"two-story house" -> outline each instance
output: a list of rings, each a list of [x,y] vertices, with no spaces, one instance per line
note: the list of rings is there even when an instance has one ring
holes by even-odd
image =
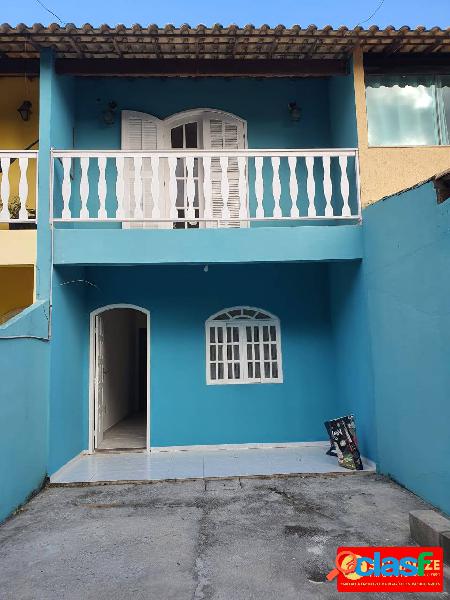
[[[365,238],[363,208],[421,183],[450,167],[450,99],[448,73],[449,31],[364,28],[237,27],[75,26],[0,26],[1,88],[8,89],[11,76],[39,87],[39,134],[35,305],[0,328],[0,337],[40,337],[26,352],[36,353],[31,382],[41,393],[38,407],[36,445],[46,444],[34,472],[52,473],[80,453],[108,449],[264,444],[319,441],[325,438],[323,421],[352,411],[356,416],[363,454],[377,460],[377,421],[371,342],[371,316],[363,265],[375,236]],[[10,169],[18,164],[19,217],[27,221],[26,207],[34,206],[32,177],[27,169],[32,155],[1,148],[1,222],[12,224]],[[49,373],[41,382],[36,369]],[[15,428],[30,427],[16,421]]]

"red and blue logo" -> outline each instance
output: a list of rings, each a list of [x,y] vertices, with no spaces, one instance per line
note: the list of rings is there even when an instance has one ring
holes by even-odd
[[[439,547],[408,547],[341,547],[337,549],[336,566],[326,577],[330,581],[337,578],[337,590],[341,592],[443,592],[443,550]]]

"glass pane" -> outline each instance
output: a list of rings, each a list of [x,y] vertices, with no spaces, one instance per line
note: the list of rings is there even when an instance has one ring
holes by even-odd
[[[258,312],[255,318],[258,319],[266,320],[271,318],[266,314],[261,312]]]
[[[226,330],[226,336],[227,336],[226,338],[227,342],[231,342],[231,330],[232,329],[228,328]]]
[[[240,365],[239,363],[235,363],[234,366],[234,378],[236,379],[240,379]]]
[[[217,338],[219,343],[223,343],[223,331],[222,327],[218,327],[217,330]]]
[[[255,356],[255,360],[259,360],[260,358],[260,349],[259,345],[255,345],[254,348]]]
[[[271,363],[269,362],[265,362],[264,365],[264,374],[265,378],[270,378],[271,368]]]
[[[210,376],[212,380],[215,380],[216,378],[216,366],[215,364],[211,364],[210,367]]]
[[[255,311],[250,309],[243,309],[243,314],[249,317],[254,317],[255,315]]]
[[[439,144],[439,135],[437,125],[436,89],[434,78],[429,78],[408,76],[404,77],[373,76],[368,78],[366,91],[369,145],[378,146],[399,146],[434,145]]]
[[[215,327],[211,327],[210,330],[210,342],[215,342]]]
[[[249,378],[253,378],[253,363],[249,362],[248,363],[248,376]]]
[[[271,340],[276,340],[276,330],[275,326],[270,326],[270,336]]]
[[[222,313],[222,314],[216,317],[215,316],[215,320],[227,320],[229,317],[227,313]]]
[[[197,133],[197,125],[196,121],[191,123],[187,123],[185,126],[186,144],[186,148],[198,148]]]
[[[240,356],[239,351],[239,345],[234,345],[233,348],[234,360],[239,360]]]
[[[211,347],[210,345],[210,361],[215,361],[216,359],[216,346],[212,345]]]
[[[250,327],[246,327],[247,342],[248,341],[252,341],[252,328]]]
[[[239,342],[239,331],[237,327],[234,327],[233,330],[233,341],[235,342]]]
[[[229,311],[229,314],[233,317],[237,316],[242,314],[242,313],[241,309],[236,309]]]
[[[218,359],[219,361],[223,361],[223,346],[218,346]]]
[[[231,360],[232,358],[232,347],[233,346],[229,345],[227,347],[226,353],[227,351],[227,360]]]
[[[251,344],[247,344],[247,358],[248,360],[252,360],[253,357],[252,346]]]
[[[185,163],[185,159],[181,158],[177,158],[176,168],[175,173],[176,178],[181,178],[186,177]]]
[[[268,326],[264,326],[263,329],[263,341],[268,341],[269,339],[269,330]]]
[[[219,363],[218,366],[218,379],[223,379],[224,377],[224,365],[223,363]]]
[[[264,344],[263,347],[263,356],[264,360],[268,360],[269,358],[269,344]]]
[[[255,342],[259,342],[259,327],[254,326],[254,340]]]
[[[272,360],[276,360],[277,358],[277,346],[274,344],[272,344],[271,347],[271,358]]]
[[[171,147],[174,148],[183,148],[183,125],[176,127],[171,130]]]
[[[260,364],[259,362],[255,364],[255,378],[260,379],[261,377],[261,371]]]
[[[228,379],[233,379],[233,366],[232,364],[229,364],[227,365]]]
[[[276,362],[275,362],[273,363],[272,364],[272,377],[274,378],[278,378],[278,366]]]

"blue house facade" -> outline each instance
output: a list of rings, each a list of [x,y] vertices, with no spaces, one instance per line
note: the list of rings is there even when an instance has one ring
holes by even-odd
[[[139,30],[110,32],[86,28],[78,30],[41,30],[41,51],[34,68],[39,72],[40,104],[36,303],[3,329],[1,344],[27,333],[27,354],[40,344],[35,387],[43,400],[39,414],[41,459],[34,467],[17,447],[17,462],[29,464],[30,489],[80,453],[122,449],[316,442],[326,440],[324,421],[349,413],[355,414],[362,454],[382,465],[385,458],[383,424],[377,411],[376,388],[377,365],[383,340],[372,330],[378,314],[367,291],[379,242],[365,237],[363,199],[367,152],[361,147],[358,56],[353,53],[354,35],[333,32],[333,45],[326,53],[309,47],[311,35],[323,45],[328,32],[281,30],[237,33],[242,37],[230,56],[230,31],[208,30],[200,47],[192,31]],[[24,497],[23,491],[12,490],[4,515]],[[271,40],[272,54],[259,38],[264,34]],[[149,56],[141,57],[135,44],[143,43]],[[441,492],[436,503],[445,508]]]

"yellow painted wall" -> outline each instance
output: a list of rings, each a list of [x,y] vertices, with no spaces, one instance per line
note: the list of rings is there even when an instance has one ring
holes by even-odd
[[[39,78],[30,80],[24,76],[16,77],[0,77],[0,150],[23,150],[39,138]],[[36,161],[31,161],[28,170],[29,194],[28,206],[35,207],[36,176]],[[18,162],[17,161],[10,167],[11,196],[17,195],[19,176]],[[26,122],[22,120],[17,110],[24,100],[30,100],[32,104],[32,112],[30,120]],[[31,149],[38,149],[37,145]]]
[[[33,266],[36,261],[36,241],[37,237],[36,230],[12,230],[8,231],[0,231],[0,266],[8,266],[19,265],[24,266],[29,265]]]
[[[450,168],[450,146],[386,147],[368,147],[368,136],[365,85],[364,79],[363,52],[359,49],[354,52],[354,80],[360,166],[361,190],[361,199],[363,207],[376,202],[385,197],[415,186]]]
[[[27,307],[33,303],[34,266],[16,266],[12,267],[2,266],[0,268],[0,324],[5,321],[7,316],[13,311]]]

